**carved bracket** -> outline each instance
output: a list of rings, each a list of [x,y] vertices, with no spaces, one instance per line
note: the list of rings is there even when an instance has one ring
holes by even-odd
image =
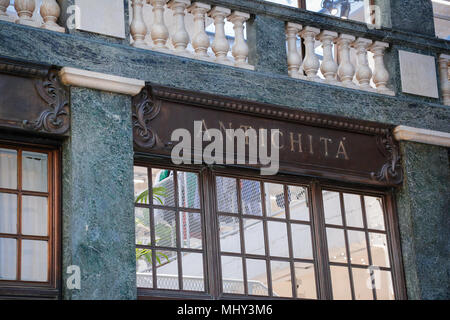
[[[153,119],[157,117],[161,109],[161,101],[157,100],[156,102],[152,100],[152,96],[149,88],[144,88],[138,95],[133,98],[132,113],[133,136],[135,145],[142,148],[152,148],[156,145],[160,145],[161,142],[157,134],[153,130],[150,123]]]
[[[382,167],[378,173],[372,172],[371,174],[371,178],[380,182],[384,182],[388,184],[397,185],[401,184],[403,180],[403,170],[400,161],[401,159],[398,145],[397,145],[392,134],[390,133],[385,135],[377,137],[377,145],[380,151],[388,160]]]

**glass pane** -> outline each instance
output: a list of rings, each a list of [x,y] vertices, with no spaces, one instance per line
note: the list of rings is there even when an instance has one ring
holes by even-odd
[[[158,250],[155,252],[160,261],[156,261],[157,269],[156,267],[157,279],[157,287],[160,289],[168,289],[179,290],[178,273],[178,268],[177,253],[174,251],[162,251]]]
[[[43,236],[47,236],[48,232],[48,201],[46,197],[24,196],[22,198],[22,234],[31,235]]]
[[[136,265],[137,287],[148,288],[153,288],[153,278],[151,258],[151,250],[147,249],[142,249],[136,248],[136,254],[137,256]]]
[[[4,238],[0,238],[0,280],[16,280],[17,262],[17,243],[15,239]]]
[[[361,204],[361,199],[360,195],[351,194],[347,194],[343,193],[345,210],[346,218],[346,222],[347,226],[358,227],[362,228],[364,227],[363,222]]]
[[[289,248],[287,234],[287,228],[286,223],[269,221],[267,222],[268,230],[269,246],[270,256],[289,257]]]
[[[342,225],[342,219],[339,193],[337,192],[326,191],[322,191],[325,220],[326,224]]]
[[[199,188],[198,177],[196,173],[186,172],[177,172],[179,198],[178,199],[180,207],[191,208],[200,208],[200,199]]]
[[[153,200],[153,204],[158,205],[175,206],[174,181],[173,171],[165,169],[156,169],[152,168],[152,182]]]
[[[201,217],[200,213],[195,213],[181,212],[179,214],[180,218],[180,222],[179,224],[180,228],[181,244],[182,248],[202,249],[202,228]]]
[[[268,285],[267,278],[266,261],[257,259],[246,259],[247,276],[248,290],[248,294],[251,295],[268,296]]]
[[[342,18],[343,19],[349,19],[362,22],[365,22],[364,3],[366,1],[354,1],[322,0],[324,1],[316,0],[306,0],[306,9],[311,11]]]
[[[48,245],[46,241],[22,240],[22,252],[21,275],[21,280],[28,281],[40,281],[44,282],[47,281],[48,267]]]
[[[375,287],[377,296],[377,300],[394,300],[395,298],[392,282],[391,272],[387,271],[384,271],[375,269],[374,272]]]
[[[339,262],[343,263],[347,262],[347,258],[345,242],[344,231],[340,229],[330,228],[326,228],[329,259],[329,260],[333,262]]]
[[[389,256],[387,244],[387,240],[386,235],[382,234],[373,233],[369,233],[369,238],[371,250],[372,261],[373,265],[377,266],[386,267],[390,267]]]
[[[298,5],[298,4],[297,0],[265,0],[265,1],[271,2],[288,6],[293,7],[297,7]]]
[[[273,294],[276,297],[292,297],[292,291],[291,272],[290,263],[282,261],[271,261],[271,271]]]
[[[368,257],[366,240],[364,232],[352,231],[348,230],[347,233],[350,252],[350,260],[352,264],[360,264],[367,265],[369,264]]]
[[[364,196],[364,198],[366,213],[368,228],[370,229],[385,230],[384,220],[383,213],[382,200],[381,198]]]
[[[43,192],[48,192],[47,181],[47,158],[48,158],[47,154],[38,153],[26,151],[23,151],[22,156],[22,188],[25,190]]]
[[[307,192],[307,189],[303,187],[293,186],[288,186],[288,195],[290,214],[290,219],[297,220],[308,221],[310,220],[309,207]]]
[[[228,252],[241,253],[239,226],[239,218],[232,217],[226,216],[219,216],[220,242],[220,247],[222,252]]]
[[[354,283],[355,299],[358,300],[373,300],[372,284],[369,269],[353,268],[352,267],[353,285]]]
[[[292,244],[293,246],[294,258],[309,259],[313,259],[312,242],[310,226],[306,225],[296,224],[291,224],[292,236]]]
[[[216,189],[217,197],[218,211],[234,213],[238,213],[238,208],[236,180],[237,179],[217,176],[216,179]]]
[[[333,300],[351,300],[352,298],[351,293],[350,280],[348,271],[348,267],[334,266],[330,266],[331,278],[332,282]]]
[[[316,286],[315,276],[314,265],[309,263],[304,263],[296,262],[294,263],[296,284],[297,296],[298,298],[313,299],[317,299]]]
[[[241,189],[242,209],[243,214],[251,215],[262,216],[261,193],[260,186],[260,182],[251,180],[240,180],[241,185]]]
[[[157,246],[170,247],[176,247],[176,215],[174,211],[165,210],[159,209],[154,209],[154,213],[155,241]]]
[[[183,290],[198,291],[205,291],[204,285],[203,262],[203,254],[199,253],[183,253],[182,256],[183,285]]]
[[[13,194],[0,193],[0,233],[6,233],[17,234],[17,195]]]
[[[244,228],[245,246],[245,250],[247,254],[256,254],[265,255],[264,235],[263,228],[263,223],[261,220],[251,219],[244,219]]]
[[[266,206],[266,212],[268,217],[272,217],[285,219],[285,211],[284,190],[283,185],[279,184],[265,183],[264,186],[265,190]]]
[[[13,150],[0,148],[0,188],[17,189],[17,151]]]
[[[150,225],[150,216],[149,209],[145,208],[135,208],[135,232],[136,244],[146,245],[150,244],[151,240]]]
[[[240,294],[244,294],[243,270],[242,267],[242,259],[238,257],[223,256],[221,257],[222,275],[222,280],[223,292],[226,293]]]
[[[135,166],[134,169],[134,194],[135,202],[145,204],[149,204],[148,197],[148,177],[147,168],[143,167],[139,167]]]

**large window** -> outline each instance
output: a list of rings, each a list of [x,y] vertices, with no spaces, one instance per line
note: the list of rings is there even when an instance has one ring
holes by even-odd
[[[57,151],[46,149],[30,147],[19,147],[7,145],[0,145],[0,294],[8,292],[6,288],[13,290],[19,288],[24,294],[23,288],[40,289],[56,289],[57,285],[56,265],[58,260],[58,249],[56,244],[58,233],[57,198],[55,197],[56,185]],[[49,296],[58,292],[49,290]]]
[[[140,296],[173,296],[215,298],[246,297],[263,297],[297,299],[387,299],[404,298],[404,288],[399,249],[396,245],[396,227],[389,194],[384,192],[344,189],[301,178],[289,177],[265,179],[229,169],[219,171],[205,168],[198,171],[187,171],[183,168],[151,166],[139,162],[135,167],[135,192],[137,283]]]

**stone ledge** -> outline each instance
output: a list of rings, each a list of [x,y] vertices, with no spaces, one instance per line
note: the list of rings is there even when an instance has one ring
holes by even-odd
[[[396,140],[401,141],[409,141],[427,144],[442,146],[446,147],[450,147],[450,133],[443,132],[405,126],[397,126],[394,130],[394,136]]]

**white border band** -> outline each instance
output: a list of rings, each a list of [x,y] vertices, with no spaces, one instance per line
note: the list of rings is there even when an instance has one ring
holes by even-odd
[[[450,147],[450,133],[443,132],[417,128],[399,125],[394,130],[394,136],[396,140],[401,141],[409,141],[441,146]]]

